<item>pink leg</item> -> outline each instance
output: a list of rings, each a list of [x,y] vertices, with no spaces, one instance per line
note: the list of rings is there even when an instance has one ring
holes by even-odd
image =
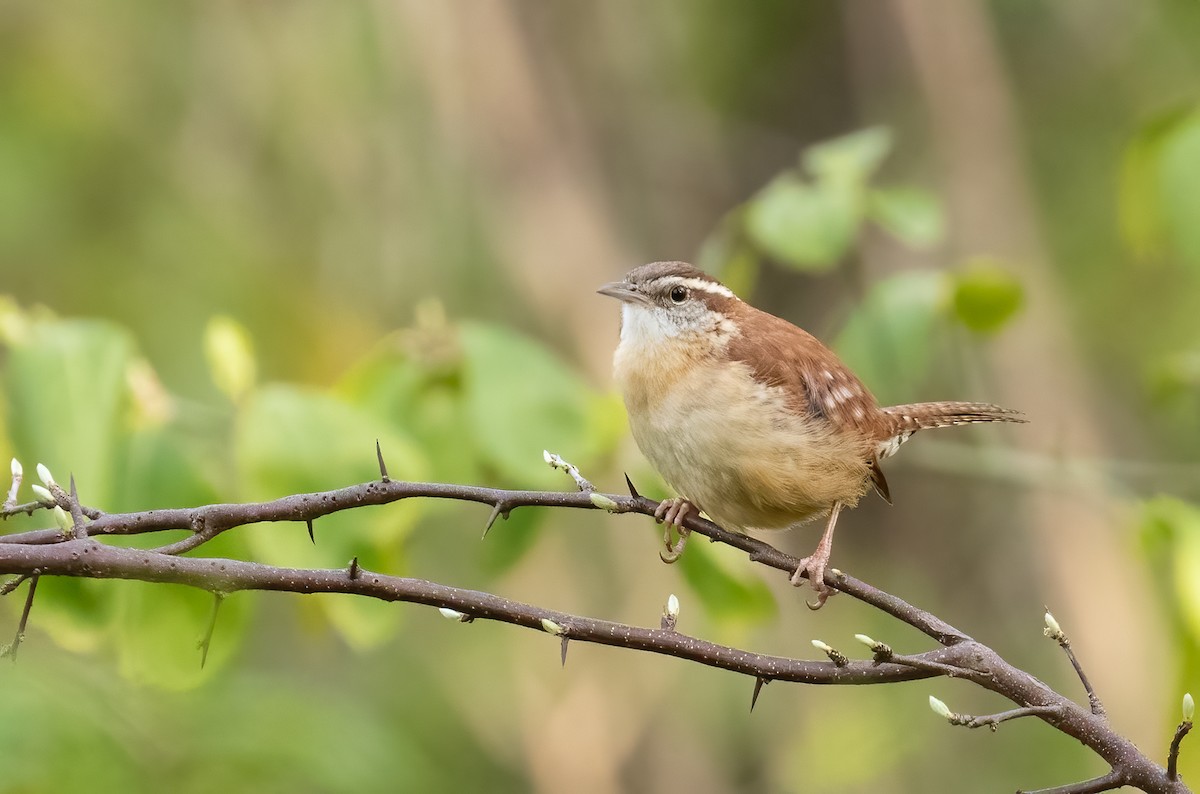
[[[833,536],[839,514],[843,506],[841,502],[834,502],[824,532],[815,551],[810,555],[802,559],[790,581],[796,587],[802,586],[805,573],[817,596],[816,603],[806,602],[811,609],[819,609],[835,591],[824,583],[824,574],[830,558]]]
[[[683,522],[689,513],[695,510],[695,506],[689,501],[681,497],[676,497],[672,499],[663,500],[656,509],[654,515],[657,521],[665,522],[663,543],[665,548],[659,552],[661,559],[667,563],[672,563],[678,560],[682,553],[690,531],[683,526]],[[678,544],[673,544],[671,538],[671,527],[675,527],[678,534]]]

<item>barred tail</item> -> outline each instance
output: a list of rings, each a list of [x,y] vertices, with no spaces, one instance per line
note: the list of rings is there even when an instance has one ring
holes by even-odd
[[[985,403],[959,402],[931,402],[885,407],[880,409],[891,418],[893,423],[892,434],[912,433],[918,430],[974,423],[991,422],[1007,422],[1022,423],[1027,422],[1020,412]]]
[[[994,422],[1026,423],[1020,412],[985,403],[957,402],[934,402],[885,407],[880,409],[889,421],[880,436],[876,454],[878,460],[889,457],[918,430],[975,423]]]

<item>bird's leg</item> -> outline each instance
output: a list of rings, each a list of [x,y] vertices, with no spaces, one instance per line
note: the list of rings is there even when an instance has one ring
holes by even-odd
[[[695,509],[694,505],[689,501],[681,497],[676,497],[672,499],[663,500],[655,510],[654,515],[656,520],[665,524],[664,529],[663,543],[665,548],[659,552],[660,558],[667,564],[674,563],[681,556],[690,531],[683,526],[683,522],[688,514]],[[678,534],[678,544],[673,544],[671,538],[671,529],[674,525]]]
[[[818,596],[816,603],[806,602],[810,609],[818,610],[835,591],[824,583],[824,573],[830,557],[834,532],[839,514],[843,506],[840,501],[833,504],[824,532],[815,551],[810,555],[802,559],[790,580],[793,586],[803,586],[803,574],[807,572],[809,582]]]

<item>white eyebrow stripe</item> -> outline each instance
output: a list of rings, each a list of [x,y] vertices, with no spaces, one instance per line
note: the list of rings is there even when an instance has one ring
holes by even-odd
[[[736,298],[735,294],[726,287],[716,282],[713,282],[698,278],[684,278],[676,282],[681,286],[714,294],[729,298]]]

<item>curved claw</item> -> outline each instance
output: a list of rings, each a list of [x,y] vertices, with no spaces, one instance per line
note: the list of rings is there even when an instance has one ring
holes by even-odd
[[[811,611],[816,611],[823,607],[827,600],[835,591],[827,589],[826,590],[818,591],[816,602],[805,600],[805,604]]]
[[[670,538],[670,531],[669,526],[664,534],[664,549],[659,550],[660,559],[667,564],[671,564],[677,561],[682,555],[688,536],[691,533],[681,527],[677,544],[672,544]]]
[[[663,562],[669,564],[676,562],[682,554],[688,536],[691,532],[682,525],[688,513],[695,508],[690,501],[677,496],[676,498],[663,500],[655,509],[654,514],[656,521],[664,524],[663,542],[664,550],[660,550],[659,555]],[[671,531],[674,526],[678,534],[678,543],[672,543]]]

